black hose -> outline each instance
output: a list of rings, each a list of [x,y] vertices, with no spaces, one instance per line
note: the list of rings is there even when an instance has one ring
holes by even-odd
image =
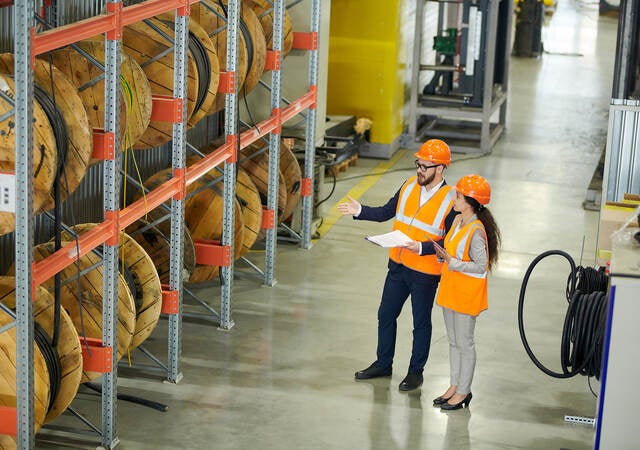
[[[168,411],[168,405],[157,402],[143,398],[127,394],[117,393],[117,398],[120,400],[126,401],[148,407],[159,411],[164,412]],[[87,382],[83,384],[88,388],[96,392],[101,393],[102,389],[100,385],[95,384]]]
[[[599,378],[601,369],[608,298],[606,291],[608,287],[608,277],[604,272],[589,268],[576,267],[573,258],[565,252],[558,250],[550,250],[537,256],[529,266],[523,279],[520,291],[518,306],[518,321],[520,336],[526,351],[533,363],[544,373],[555,378],[569,378],[579,374]],[[553,255],[562,256],[569,262],[571,269],[567,282],[567,293],[568,307],[565,317],[562,334],[560,355],[562,372],[556,372],[544,366],[535,356],[525,335],[523,312],[526,289],[530,277],[536,265],[545,258]]]

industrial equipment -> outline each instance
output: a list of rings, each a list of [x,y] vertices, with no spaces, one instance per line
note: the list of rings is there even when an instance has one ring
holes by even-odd
[[[430,137],[444,138],[454,151],[488,153],[503,131],[506,117],[509,51],[507,47],[510,39],[513,2],[506,0],[481,0],[457,2],[437,2],[437,28],[432,47],[435,52],[433,64],[423,64],[421,59],[424,52],[423,45],[427,42],[424,24],[433,22],[429,17],[436,13],[426,8],[424,0],[417,1],[413,58],[407,146]],[[433,74],[428,83],[423,83],[429,74]]]

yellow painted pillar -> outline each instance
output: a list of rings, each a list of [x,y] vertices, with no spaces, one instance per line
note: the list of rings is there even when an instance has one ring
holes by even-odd
[[[329,44],[327,100],[327,115],[350,115],[369,117],[373,122],[371,130],[371,154],[364,156],[390,157],[398,147],[403,128],[404,88],[404,65],[401,61],[403,52],[402,25],[401,13],[403,0],[343,0],[332,3]]]

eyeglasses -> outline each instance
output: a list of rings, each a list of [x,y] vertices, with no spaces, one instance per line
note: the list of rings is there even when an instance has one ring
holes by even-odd
[[[438,167],[440,165],[432,165],[428,166],[420,163],[419,162],[418,160],[415,160],[415,166],[417,169],[422,171],[425,172],[429,169]]]

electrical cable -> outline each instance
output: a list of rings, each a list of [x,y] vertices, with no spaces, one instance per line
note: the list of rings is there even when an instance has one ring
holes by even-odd
[[[188,47],[194,59],[197,68],[198,76],[198,91],[196,104],[194,110],[195,113],[200,109],[206,97],[211,80],[211,64],[206,49],[201,41],[193,33],[189,32],[188,41]]]
[[[337,179],[335,171],[334,166],[329,166],[330,172],[333,178],[333,182],[331,190],[327,195],[325,198],[318,202],[314,205],[314,208],[316,208],[329,199],[333,194],[335,190],[337,183]]]
[[[604,342],[604,332],[608,302],[608,297],[606,293],[608,278],[603,272],[588,268],[576,267],[575,262],[571,256],[562,250],[551,250],[538,255],[529,266],[522,281],[518,305],[518,323],[521,339],[527,353],[534,364],[544,373],[555,378],[568,378],[580,374],[599,379],[602,360],[602,353]],[[556,372],[544,366],[535,356],[527,340],[524,325],[523,313],[526,290],[529,279],[534,269],[538,263],[549,256],[562,256],[569,262],[571,269],[567,280],[566,295],[568,303],[568,308],[565,317],[561,342],[561,364],[562,372]]]
[[[34,321],[34,340],[44,359],[48,371],[50,386],[48,411],[50,411],[59,392],[61,384],[62,372],[62,368],[57,349],[53,344],[46,331],[38,323]]]
[[[56,251],[61,247],[61,210],[59,206],[61,194],[60,184],[61,174],[64,170],[65,163],[67,158],[68,148],[68,134],[65,121],[61,112],[57,107],[55,99],[55,91],[53,83],[53,74],[51,64],[49,70],[51,85],[51,95],[38,85],[34,83],[34,97],[42,108],[49,121],[56,142],[57,156],[56,178],[54,181],[54,203],[55,225],[56,233],[55,239]],[[59,335],[60,321],[60,311],[61,307],[60,298],[60,292],[61,286],[60,279],[60,275],[56,274],[54,281],[54,313],[53,344],[57,345]]]

